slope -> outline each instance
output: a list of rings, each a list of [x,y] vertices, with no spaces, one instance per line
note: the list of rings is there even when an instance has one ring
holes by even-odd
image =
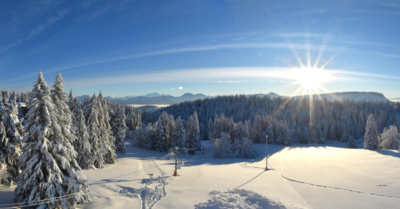
[[[270,171],[265,171],[265,145],[253,145],[260,155],[254,159],[216,159],[212,157],[210,143],[207,141],[202,143],[205,147],[205,154],[183,155],[178,157],[186,163],[178,173],[178,177],[172,177],[174,168],[173,161],[169,159],[161,160],[167,153],[160,153],[133,147],[127,144],[126,153],[120,156],[115,164],[109,165],[104,169],[83,171],[89,180],[91,192],[91,202],[78,208],[193,208],[201,203],[206,203],[217,195],[225,195],[231,193],[235,189],[252,190],[257,194],[277,197],[285,201],[298,204],[308,208],[397,208],[400,200],[400,185],[398,179],[400,155],[397,151],[387,150],[372,151],[361,149],[346,149],[344,143],[328,141],[326,145],[310,147],[296,144],[290,147],[272,145],[268,147]],[[0,203],[12,203],[12,188],[0,187]]]

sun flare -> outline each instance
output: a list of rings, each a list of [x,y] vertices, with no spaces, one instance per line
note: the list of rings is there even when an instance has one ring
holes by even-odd
[[[330,75],[328,71],[326,70],[314,68],[298,68],[294,70],[293,76],[296,81],[297,79],[297,83],[301,84],[302,86],[310,88],[314,88],[323,84],[329,81]]]

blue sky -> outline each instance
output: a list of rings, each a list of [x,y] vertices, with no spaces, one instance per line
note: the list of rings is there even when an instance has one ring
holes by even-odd
[[[5,90],[27,91],[31,89],[40,69],[51,86],[57,73],[62,73],[67,91],[72,87],[76,95],[91,94],[100,90],[107,96],[141,95],[152,92],[178,96],[187,92],[213,95],[266,93],[273,92],[283,95],[303,94],[298,90],[305,80],[297,78],[311,72],[300,68],[320,68],[329,76],[315,88],[314,92],[371,91],[384,93],[387,98],[400,97],[400,2],[395,0],[384,1],[354,0],[329,1],[325,0],[294,1],[258,0],[245,1],[239,0],[191,0],[167,1],[157,0],[135,1],[0,1],[0,89]]]

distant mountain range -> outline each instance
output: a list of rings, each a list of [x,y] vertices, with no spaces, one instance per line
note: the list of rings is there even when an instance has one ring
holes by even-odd
[[[198,94],[186,93],[181,96],[175,97],[171,95],[161,94],[155,92],[140,96],[136,96],[114,97],[104,97],[112,102],[116,102],[120,104],[132,104],[155,105],[164,104],[168,105],[171,104],[175,104],[186,101],[191,101],[199,99],[212,98],[215,96],[207,96],[203,94]],[[362,101],[382,101],[387,102],[389,101],[383,94],[375,92],[340,92],[338,93],[334,93],[315,95],[311,95],[316,99],[320,98],[325,99],[332,101],[336,100],[339,101],[347,100]],[[272,98],[281,97],[278,94],[271,92],[267,94],[258,93],[260,94],[253,94],[260,97],[268,96]],[[82,101],[88,95],[77,96],[78,101]],[[297,96],[294,98],[299,98],[304,97],[308,99],[309,95],[305,95],[303,96]],[[400,100],[400,98],[396,98],[392,100]]]
[[[399,101],[400,99],[400,97],[396,98],[391,99],[391,101]]]
[[[147,94],[143,96],[138,96],[116,97],[105,97],[106,99],[111,101],[112,102],[116,102],[120,104],[174,104],[186,101],[191,101],[199,99],[210,98],[211,98],[211,96],[207,96],[203,94],[198,94],[186,93],[181,96],[177,97],[175,97],[171,95],[159,94],[155,92],[153,93]],[[87,95],[84,95],[76,97],[79,101],[83,101],[85,97],[89,96]]]
[[[281,96],[275,93],[271,92],[267,94],[261,94],[263,93],[257,94],[253,94],[260,97],[264,97],[265,96],[273,98],[279,97]]]
[[[361,101],[370,101],[389,102],[389,101],[382,93],[372,92],[341,92],[337,93],[331,93],[325,94],[313,95],[312,94],[313,98],[320,99],[320,98],[329,100],[330,101],[335,101],[333,100],[340,101],[346,100]],[[309,98],[309,95],[304,95],[305,98]],[[302,96],[297,96],[297,98],[300,98],[304,96]]]

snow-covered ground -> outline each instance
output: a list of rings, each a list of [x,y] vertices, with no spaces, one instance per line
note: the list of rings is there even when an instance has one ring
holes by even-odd
[[[115,164],[109,165],[104,169],[83,171],[90,182],[91,195],[91,202],[79,207],[83,208],[182,208],[299,208],[303,207],[310,208],[398,208],[400,203],[400,154],[394,150],[384,150],[372,151],[360,149],[346,149],[344,143],[329,141],[324,145],[308,146],[296,144],[290,147],[275,145],[269,145],[268,150],[270,155],[269,162],[270,171],[265,171],[265,145],[254,145],[259,155],[256,159],[217,159],[212,157],[210,142],[203,142],[205,148],[205,154],[198,152],[194,155],[183,155],[178,157],[186,163],[178,173],[178,177],[172,177],[174,167],[173,160],[160,160],[165,154],[133,147],[128,143],[126,147],[126,154],[120,155]],[[13,188],[0,187],[0,204],[12,203],[13,193]]]

